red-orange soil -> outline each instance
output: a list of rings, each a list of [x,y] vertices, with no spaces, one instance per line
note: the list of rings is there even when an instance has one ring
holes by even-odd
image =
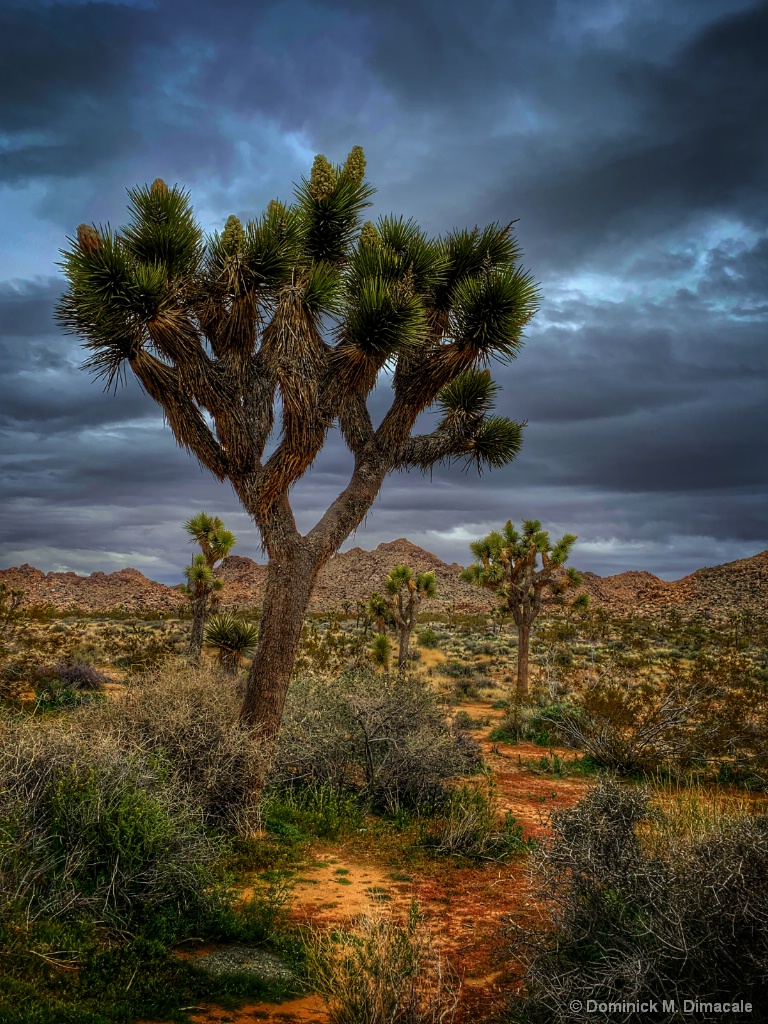
[[[475,1024],[492,1019],[521,980],[521,971],[509,960],[502,966],[497,958],[505,943],[502,929],[505,917],[512,915],[518,924],[537,924],[541,913],[533,897],[527,859],[523,857],[506,864],[494,862],[462,867],[448,859],[435,861],[427,871],[396,872],[381,853],[356,840],[318,846],[309,864],[301,868],[293,886],[291,919],[324,927],[345,922],[378,906],[404,915],[415,899],[446,956],[463,980],[457,1024]],[[548,751],[527,742],[511,746],[482,740],[483,753],[492,772],[499,812],[511,811],[523,828],[525,838],[546,836],[550,812],[572,806],[583,796],[591,783],[582,779],[559,778],[537,771],[535,765]],[[191,1015],[195,1024],[249,1024],[267,1022],[290,1024],[329,1024],[321,999],[314,996],[304,996],[277,1004],[250,1004],[235,1012],[210,1005]],[[489,707],[474,702],[471,710],[497,717]],[[568,750],[555,751],[565,761],[575,756]],[[253,891],[245,888],[244,898]]]

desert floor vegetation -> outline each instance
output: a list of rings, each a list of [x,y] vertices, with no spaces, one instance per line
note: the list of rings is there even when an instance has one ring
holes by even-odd
[[[530,637],[530,693],[524,702],[515,698],[516,635],[499,619],[424,612],[415,626],[405,673],[387,672],[371,658],[371,632],[344,610],[307,618],[279,742],[268,763],[238,719],[248,655],[222,670],[216,648],[205,649],[197,666],[187,656],[190,622],[151,613],[80,615],[44,607],[17,614],[3,641],[0,735],[0,1020],[9,1024],[280,1020],[339,1024],[567,1020],[573,1000],[642,998],[653,990],[673,1000],[695,989],[702,1000],[737,993],[759,1005],[768,969],[766,809],[768,805],[766,624],[755,620],[613,620],[599,609],[541,617]],[[237,621],[257,622],[254,610],[240,610]],[[267,784],[256,802],[254,779]]]

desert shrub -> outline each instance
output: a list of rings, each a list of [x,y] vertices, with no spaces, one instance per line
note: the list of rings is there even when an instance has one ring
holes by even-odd
[[[59,615],[58,610],[54,604],[50,602],[47,602],[31,606],[27,610],[30,621],[38,623],[48,623],[56,619]]]
[[[223,902],[215,918],[215,927],[219,937],[229,941],[249,944],[266,943],[282,940],[283,944],[288,937],[290,903],[292,895],[292,884],[277,871],[275,876],[256,883],[250,896],[236,904]]]
[[[406,922],[401,922],[390,916],[370,915],[359,918],[351,927],[328,932],[314,932],[309,943],[308,967],[311,981],[327,1002],[330,1024],[449,1024],[455,1018],[460,987],[456,973],[444,958],[414,904]]]
[[[109,729],[116,744],[127,750],[138,748],[161,758],[185,801],[198,809],[207,824],[247,834],[257,819],[257,810],[252,795],[263,772],[265,754],[257,747],[248,731],[238,723],[239,701],[229,679],[209,670],[178,665],[138,680],[117,701],[105,708],[94,728]]]
[[[680,770],[723,760],[735,770],[747,770],[768,782],[768,760],[765,755],[768,737],[768,700],[764,687],[754,679],[751,663],[739,653],[727,650],[716,656],[700,655],[689,667],[668,661],[661,675],[638,675],[612,664],[582,694],[538,712],[537,720],[571,745],[586,750],[596,762],[624,774],[654,771],[664,764]]]
[[[171,630],[157,631],[129,620],[122,629],[112,629],[106,638],[104,646],[112,658],[115,665],[133,675],[137,675],[155,670],[179,653],[179,645]]]
[[[453,689],[454,697],[458,700],[475,700],[479,698],[480,694],[476,681],[471,677],[463,677],[455,679]]]
[[[479,671],[478,667],[468,662],[451,660],[446,662],[442,669],[445,675],[457,680],[466,679],[471,679],[477,675]]]
[[[503,860],[518,853],[526,847],[522,828],[511,813],[499,814],[492,784],[488,783],[485,789],[475,785],[463,785],[453,789],[442,813],[433,821],[423,827],[422,843],[437,854],[460,856],[472,859]]]
[[[51,666],[39,668],[35,674],[38,687],[53,691],[66,690],[90,692],[103,690],[105,684],[113,680],[86,662],[72,661],[56,662]]]
[[[666,1021],[684,1021],[683,1000],[694,995],[701,1002],[729,1002],[736,997],[759,1004],[763,996],[768,955],[768,818],[746,815],[722,818],[684,836],[673,817],[651,809],[648,793],[610,781],[592,789],[576,807],[552,814],[553,839],[539,848],[535,867],[540,883],[538,897],[549,910],[550,924],[544,932],[527,932],[511,924],[514,952],[527,962],[528,999],[513,1008],[513,1020],[565,1022],[590,1020],[586,1001],[632,1003],[662,998],[675,1002],[677,1009],[662,1018]],[[640,1022],[648,1015],[629,1012],[621,1019]],[[720,1014],[700,1019],[720,1020]]]
[[[315,675],[334,674],[343,670],[351,663],[364,656],[364,637],[345,631],[338,615],[329,615],[324,626],[317,619],[308,616],[302,629],[300,645],[296,660],[296,671],[304,675]]]
[[[439,635],[433,628],[424,628],[418,632],[418,642],[420,646],[429,649],[437,648],[439,643]]]
[[[593,775],[600,772],[600,768],[588,754],[572,759],[561,758],[555,751],[550,751],[535,762],[532,767],[537,771],[560,778],[575,776]]]
[[[480,763],[479,747],[465,734],[452,732],[439,700],[424,681],[413,677],[385,676],[370,670],[355,670],[334,678],[296,679],[290,691],[270,779],[273,788],[328,784],[339,791],[346,790],[357,792],[374,807],[394,813],[401,807],[424,808],[437,805],[446,796],[445,780],[473,771]]]
[[[488,735],[489,742],[498,743],[500,742],[512,744],[518,741],[518,736],[503,725],[493,727]]]
[[[170,910],[176,915],[201,913],[209,905],[213,879],[208,868],[216,853],[193,811],[178,799],[178,793],[167,784],[162,767],[135,752],[130,758],[107,741],[67,734],[59,729],[20,723],[5,726],[0,762],[0,906],[28,920],[86,913],[122,927]]]
[[[475,725],[475,721],[469,713],[464,710],[461,710],[456,713],[453,720],[454,728],[458,730],[467,730],[472,729]]]
[[[526,704],[516,701],[501,702],[502,707],[506,709],[506,713],[495,728],[490,732],[489,739],[494,742],[503,742],[514,743],[524,740],[529,740],[545,746],[551,745],[550,731],[552,728],[545,714],[546,710],[536,704]],[[558,713],[556,708],[553,713]]]

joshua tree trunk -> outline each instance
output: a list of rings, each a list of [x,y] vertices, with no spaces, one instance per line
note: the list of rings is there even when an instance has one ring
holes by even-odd
[[[402,675],[406,672],[408,656],[412,627],[405,626],[400,629],[399,645],[398,668],[398,673]]]
[[[529,657],[530,623],[523,621],[518,624],[518,643],[517,666],[516,697],[519,702],[528,694],[529,678]]]
[[[260,741],[271,748],[278,735],[289,683],[301,636],[301,632],[317,569],[302,553],[294,550],[290,553],[274,554],[270,558],[260,626],[259,643],[250,668],[246,694],[240,717],[244,724],[257,732]]]
[[[195,597],[192,605],[193,615],[191,632],[189,646],[189,654],[193,661],[198,662],[200,661],[203,644],[204,629],[208,604],[207,595],[202,595]]]
[[[233,651],[227,653],[220,661],[221,666],[225,674],[230,677],[236,678],[241,659],[241,657],[238,651]]]

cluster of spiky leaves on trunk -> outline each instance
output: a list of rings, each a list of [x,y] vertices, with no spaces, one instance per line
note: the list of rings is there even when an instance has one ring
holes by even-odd
[[[194,555],[191,564],[184,569],[184,574],[187,581],[186,594],[193,599],[202,595],[207,595],[222,590],[223,580],[214,576],[213,570],[220,561],[227,556],[236,542],[236,538],[232,531],[226,530],[220,517],[212,517],[202,511],[184,523],[184,528],[190,535],[190,541],[198,543],[201,547],[201,553]]]
[[[520,448],[522,424],[491,413],[497,387],[483,367],[493,357],[509,359],[517,353],[523,328],[537,310],[537,286],[519,266],[520,252],[509,225],[459,231],[430,240],[413,221],[391,216],[360,224],[374,189],[364,180],[365,159],[356,146],[341,167],[319,156],[290,203],[271,202],[261,216],[244,224],[230,216],[223,231],[206,238],[194,219],[189,193],[156,179],[152,186],[130,190],[130,224],[118,231],[82,225],[62,261],[70,286],[57,311],[61,324],[84,338],[91,355],[87,365],[112,386],[128,365],[148,393],[161,405],[177,440],[220,479],[229,478],[247,510],[254,516],[269,550],[273,511],[285,505],[288,490],[314,462],[333,423],[337,423],[361,473],[381,478],[392,470],[416,467],[426,471],[436,462],[467,458],[480,468],[508,463]],[[333,551],[366,512],[350,495],[347,508],[336,507],[333,528],[322,539],[323,556]],[[385,367],[390,369],[393,399],[389,412],[375,430],[366,403]],[[432,434],[411,436],[418,414],[434,405],[443,413]],[[274,451],[265,456],[279,410],[281,427]]]

